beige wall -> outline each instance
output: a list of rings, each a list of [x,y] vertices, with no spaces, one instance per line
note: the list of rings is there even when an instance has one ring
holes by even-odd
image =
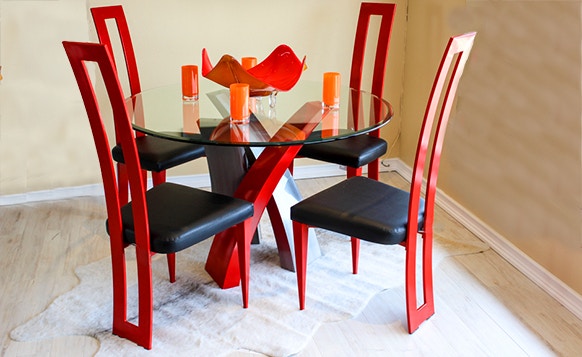
[[[0,194],[4,195],[95,182],[99,179],[94,151],[90,144],[91,137],[82,115],[78,91],[74,86],[60,40],[67,38],[78,40],[88,40],[88,31],[85,4],[79,1],[0,1],[0,61],[4,78],[0,84]]]
[[[450,196],[532,258],[578,292],[582,294],[582,210],[581,41],[582,37],[580,1],[499,1],[429,0],[412,0],[410,6],[407,41],[401,157],[411,165],[415,148],[413,144],[424,108],[417,104],[425,100],[430,90],[428,77],[433,76],[438,64],[437,54],[443,49],[447,35],[472,30],[478,31],[473,53],[460,86],[456,114],[451,121],[445,144],[439,187]]]
[[[473,30],[480,32],[460,88],[456,113],[451,122],[444,152],[440,188],[571,287],[582,293],[582,234],[581,230],[582,186],[581,161],[581,28],[580,1],[424,0],[398,1],[397,17],[389,61],[387,97],[394,105],[397,117],[382,134],[397,146],[392,152],[411,165],[418,130],[431,83],[447,38],[452,34]],[[0,196],[100,182],[97,162],[79,95],[59,41],[95,39],[87,8],[95,4],[123,3],[134,40],[143,87],[147,88],[177,81],[179,65],[199,61],[201,48],[207,47],[214,61],[222,54],[266,56],[277,44],[288,43],[300,56],[306,54],[309,68],[303,78],[317,79],[324,70],[338,70],[347,78],[357,11],[360,2],[351,0],[239,1],[139,0],[111,1],[0,1],[0,63],[3,67],[4,80],[0,83]],[[174,175],[199,173],[205,170],[205,163],[199,162],[169,173]],[[237,8],[231,11],[222,10],[225,3]]]
[[[303,73],[302,79],[318,79],[323,71],[339,71],[347,81],[359,3],[353,0],[235,1],[201,1],[179,0],[152,1],[134,0],[114,1],[90,0],[85,3],[78,0],[46,1],[14,1],[0,0],[0,63],[3,67],[4,79],[0,85],[0,195],[6,195],[100,182],[99,169],[80,97],[61,44],[62,40],[97,40],[87,8],[112,4],[123,4],[131,30],[143,88],[149,88],[178,81],[180,64],[201,63],[201,51],[205,46],[214,62],[225,52],[237,57],[252,55],[263,59],[281,42],[290,45],[299,56],[307,55],[308,70]],[[398,39],[392,48],[390,74],[391,80],[385,95],[398,104],[401,94],[404,51],[405,6],[399,13]],[[169,175],[187,175],[207,172],[206,162],[202,159],[169,171]],[[388,138],[397,137],[398,125],[385,129]],[[225,4],[232,9],[224,11]]]

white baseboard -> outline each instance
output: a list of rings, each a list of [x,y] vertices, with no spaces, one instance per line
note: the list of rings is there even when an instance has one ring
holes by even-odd
[[[436,203],[466,228],[486,243],[499,254],[576,316],[582,320],[582,296],[568,286],[520,250],[505,238],[444,193],[439,191],[436,198]],[[101,184],[90,185],[33,192],[22,194],[0,196],[0,206],[7,205],[21,204],[44,201],[65,199],[84,196],[103,196],[103,189]],[[294,178],[299,179],[345,175],[345,171],[336,165],[328,164],[317,165],[297,166],[294,170]],[[210,187],[210,180],[208,174],[168,177],[168,181],[195,187]],[[410,180],[412,172],[411,168],[398,159],[386,159],[382,161],[381,171],[396,171],[406,179]]]
[[[102,196],[104,193],[102,184],[95,184],[93,185],[88,185],[72,187],[59,188],[48,190],[30,192],[21,194],[5,195],[0,196],[0,206],[23,204],[46,201],[67,199],[76,197],[89,196]]]
[[[51,189],[52,190],[35,191],[21,194],[7,195],[0,195],[0,206],[31,203],[36,202],[67,199],[76,197],[89,196],[98,196],[103,195],[103,188],[102,184],[94,184],[81,186]],[[294,169],[294,177],[297,179],[337,176],[345,175],[345,170],[341,169],[338,165],[328,164],[297,166]],[[199,188],[206,187],[210,187],[210,178],[208,174],[198,174],[196,175],[174,176],[168,176],[167,181]],[[151,178],[147,183],[151,187]]]
[[[509,241],[442,191],[438,191],[436,198],[436,204],[444,210],[465,227],[483,241],[491,246],[491,248],[561,304],[578,318],[582,320],[582,296],[524,253]],[[411,168],[398,159],[391,160],[391,167],[406,179],[410,181],[412,174]]]
[[[329,164],[319,164],[317,165],[295,166],[293,177],[296,179],[303,179],[327,177],[346,175],[346,171],[337,165]],[[210,187],[210,178],[208,174],[201,174],[199,175],[178,176],[168,177],[166,181],[182,184],[188,186],[200,188],[205,187]]]

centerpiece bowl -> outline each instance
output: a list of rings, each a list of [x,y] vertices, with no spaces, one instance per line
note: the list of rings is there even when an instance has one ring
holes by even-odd
[[[217,64],[213,66],[210,61],[206,48],[202,49],[202,75],[207,78],[219,84],[228,88],[232,83],[245,83],[249,84],[250,96],[262,96],[273,95],[280,91],[288,91],[297,83],[304,69],[306,69],[305,62],[306,56],[301,61],[289,46],[282,44],[277,47],[269,56],[255,66],[246,70],[242,66],[240,62],[232,56],[227,54],[223,55]]]

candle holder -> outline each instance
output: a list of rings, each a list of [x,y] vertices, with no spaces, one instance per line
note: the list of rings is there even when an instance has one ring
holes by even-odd
[[[234,83],[229,86],[230,90],[230,117],[231,123],[238,124],[248,124],[250,120],[249,101],[249,85],[244,83]]]
[[[198,73],[198,66],[194,65],[185,65],[181,67],[182,83],[182,97],[184,101],[194,101],[198,100],[199,96]]]
[[[341,80],[340,73],[336,72],[325,72],[323,75],[323,105],[328,108],[335,109],[339,108],[340,100],[340,94]]]

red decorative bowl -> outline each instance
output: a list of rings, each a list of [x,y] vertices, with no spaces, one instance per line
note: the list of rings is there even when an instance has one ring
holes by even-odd
[[[219,84],[228,88],[232,83],[245,83],[249,84],[250,96],[263,96],[275,93],[279,91],[288,91],[296,84],[305,68],[305,55],[301,61],[289,46],[283,44],[278,46],[267,58],[255,66],[247,70],[244,69],[238,60],[229,55],[223,55],[218,63],[213,67],[211,63],[206,48],[202,52],[202,75],[207,78]]]

